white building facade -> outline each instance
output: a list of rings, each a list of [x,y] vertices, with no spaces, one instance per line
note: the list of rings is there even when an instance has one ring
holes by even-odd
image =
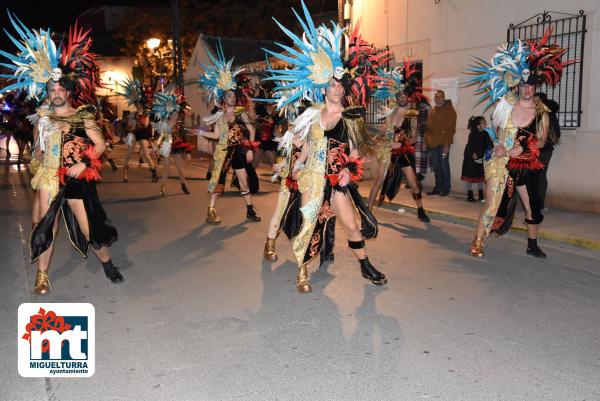
[[[350,25],[360,20],[362,36],[380,48],[388,46],[393,53],[396,61],[400,62],[406,57],[423,64],[424,86],[444,89],[453,101],[458,115],[457,130],[450,153],[453,191],[462,191],[463,185],[460,178],[464,147],[468,136],[466,127],[468,118],[472,115],[483,114],[483,106],[474,107],[477,98],[472,87],[461,87],[466,76],[462,73],[474,55],[489,61],[498,45],[507,40],[507,30],[511,24],[517,24],[539,13],[549,10],[569,14],[578,14],[581,9],[586,17],[582,63],[583,69],[576,68],[577,74],[582,73],[581,110],[579,126],[562,130],[561,144],[555,149],[548,171],[549,184],[546,204],[552,207],[596,213],[600,213],[600,187],[597,175],[600,169],[600,0],[574,0],[567,2],[556,0],[507,0],[501,1],[481,0],[350,0]],[[564,15],[550,13],[551,18],[558,19]]]

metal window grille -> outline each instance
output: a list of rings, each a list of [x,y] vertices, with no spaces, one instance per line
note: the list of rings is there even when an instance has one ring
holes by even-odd
[[[563,58],[577,60],[577,62],[566,67],[560,82],[555,88],[544,86],[540,90],[546,93],[549,99],[555,100],[559,104],[558,119],[562,128],[575,128],[580,126],[582,113],[581,106],[583,78],[583,63],[586,28],[586,16],[581,9],[578,14],[569,14],[551,11],[544,11],[516,25],[510,24],[507,33],[507,41],[511,42],[516,39],[527,40],[539,40],[550,27],[554,30],[550,41],[568,49]]]

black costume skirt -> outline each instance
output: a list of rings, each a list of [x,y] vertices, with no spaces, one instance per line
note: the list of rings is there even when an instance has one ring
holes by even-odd
[[[304,264],[320,254],[320,265],[329,258],[333,251],[335,239],[335,224],[336,218],[333,213],[331,201],[334,189],[327,182],[324,191],[323,203],[320,210],[310,244],[304,257]],[[359,192],[356,183],[351,183],[340,190],[350,194],[351,200],[360,216],[361,222],[361,233],[364,239],[371,239],[376,237],[378,233],[378,224],[376,219],[368,208]]]
[[[297,236],[300,231],[302,224],[302,214],[300,210],[301,204],[301,196],[299,190],[291,190],[288,202],[284,210],[279,226],[280,228],[290,240],[296,236]]]
[[[520,198],[516,187],[524,185],[527,190],[532,219],[530,221],[526,219],[527,224],[539,224],[543,221],[544,217],[541,211],[541,201],[538,190],[540,170],[518,169],[514,170],[510,170],[509,175],[503,196],[491,231],[499,235],[506,233],[512,226],[517,205]]]
[[[252,165],[246,161],[246,153],[244,148],[240,147],[231,147],[227,150],[227,154],[222,166],[218,182],[219,186],[224,187],[227,175],[230,168],[233,168],[234,170],[245,169],[247,173],[249,190],[252,195],[259,191],[259,179]],[[234,187],[240,189],[239,181],[234,172],[231,184]]]
[[[86,258],[88,253],[88,244],[97,250],[103,246],[109,246],[118,239],[117,231],[103,209],[97,194],[95,182],[69,178],[66,184],[61,188],[51,204],[47,212],[33,230],[30,241],[31,262],[35,261],[41,254],[47,250],[54,241],[53,228],[56,217],[62,212],[72,245]],[[67,203],[67,199],[82,199],[88,220],[89,228],[89,242],[85,238],[77,220]]]
[[[152,136],[151,131],[147,130],[136,130],[134,133],[134,134],[136,141],[145,140],[150,140]]]
[[[414,155],[410,153],[403,153],[405,154],[392,155],[390,164],[387,170],[386,176],[383,183],[379,199],[379,205],[381,205],[386,196],[390,202],[394,199],[400,189],[403,176],[402,168],[409,167],[414,167],[415,160],[414,159]]]

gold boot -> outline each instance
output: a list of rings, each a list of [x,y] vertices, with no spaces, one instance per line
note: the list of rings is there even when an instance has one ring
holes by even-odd
[[[308,269],[306,264],[301,264],[298,268],[296,280],[296,287],[300,293],[308,293],[312,290],[310,282],[309,277]]]
[[[45,295],[49,293],[51,289],[50,283],[47,271],[41,271],[37,270],[36,279],[35,283],[34,292],[37,295]]]
[[[216,213],[216,209],[213,207],[208,207],[206,218],[206,223],[211,224],[220,224],[221,222],[220,218],[218,217]]]
[[[479,239],[474,239],[469,250],[471,255],[472,256],[480,258],[484,256],[484,244],[483,240]]]
[[[122,175],[122,179],[124,183],[127,183],[128,181],[127,173],[129,168],[128,166],[124,166],[123,169]]]
[[[166,197],[166,190],[164,185],[161,185],[160,189],[160,193],[161,197]]]
[[[269,261],[277,261],[278,257],[278,256],[275,250],[275,239],[272,239],[267,237],[267,239],[264,248],[264,258]]]

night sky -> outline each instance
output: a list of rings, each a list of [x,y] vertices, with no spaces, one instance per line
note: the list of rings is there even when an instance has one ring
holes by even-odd
[[[85,0],[60,0],[40,1],[14,0],[10,1],[4,0],[0,0],[0,19],[2,27],[6,28],[11,25],[6,13],[7,8],[21,19],[25,25],[32,29],[45,28],[50,28],[56,32],[63,32],[72,24],[81,12],[93,7],[110,4],[119,5],[168,5],[171,3],[167,0],[123,0],[119,1]],[[3,34],[0,43],[4,43],[5,39]]]
[[[50,28],[56,32],[64,32],[75,20],[78,14],[85,10],[96,6],[109,5],[132,6],[170,6],[170,0],[50,0],[44,1],[32,0],[0,0],[0,25],[5,28],[10,24],[6,14],[7,8],[14,13],[31,29]],[[337,0],[310,0],[312,12],[316,12],[337,9]],[[231,0],[232,3],[239,3],[242,8],[251,4],[253,0]],[[273,0],[277,1],[285,1],[300,10],[300,0],[295,1],[285,0]],[[196,0],[197,3],[205,3],[209,8],[213,1],[209,0]],[[5,35],[1,35],[0,44],[4,44],[6,39]],[[181,4],[186,0],[180,0]]]

